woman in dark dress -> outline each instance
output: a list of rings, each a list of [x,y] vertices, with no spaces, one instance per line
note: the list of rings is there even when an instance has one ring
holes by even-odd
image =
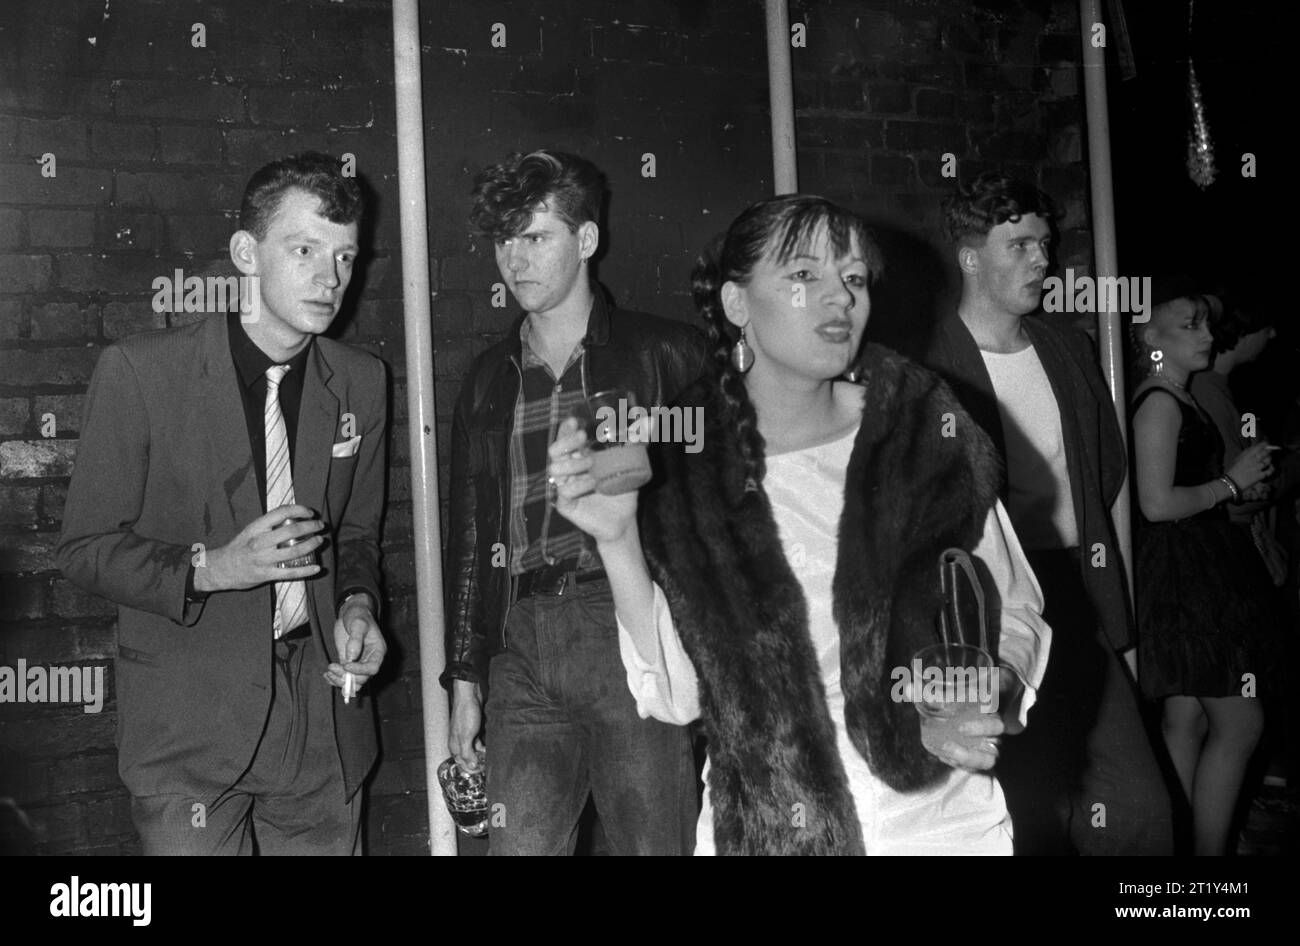
[[[1184,296],[1156,306],[1148,323],[1134,326],[1134,339],[1149,373],[1135,391],[1133,421],[1137,495],[1142,518],[1135,559],[1141,685],[1148,698],[1163,699],[1164,738],[1192,809],[1196,854],[1230,854],[1231,823],[1246,769],[1263,727],[1259,685],[1269,669],[1268,643],[1272,632],[1268,577],[1246,534],[1230,524],[1224,504],[1254,497],[1272,471],[1271,447],[1261,443],[1247,448],[1224,473],[1222,439],[1187,389],[1188,376],[1209,366],[1212,338],[1206,322],[1208,308],[1203,298]]]

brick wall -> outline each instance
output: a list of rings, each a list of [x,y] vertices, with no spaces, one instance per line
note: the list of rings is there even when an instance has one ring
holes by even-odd
[[[231,272],[224,250],[243,181],[262,162],[305,147],[352,153],[375,201],[371,256],[346,305],[340,335],[388,361],[395,380],[385,567],[393,651],[378,692],[384,753],[367,814],[373,853],[419,853],[427,843],[413,580],[388,4],[378,0],[178,3],[155,0],[9,0],[0,13],[0,641],[0,664],[106,666],[114,653],[113,610],[73,587],[51,568],[85,387],[101,348],[115,339],[186,317],[153,312],[151,282],[160,275]],[[554,146],[587,154],[609,174],[613,193],[599,275],[618,299],[652,311],[689,318],[686,279],[694,252],[744,205],[771,190],[762,5],[744,0],[634,0],[610,4],[451,1],[423,6],[424,85],[440,445],[446,461],[447,414],[468,364],[513,315],[490,304],[497,275],[489,250],[466,232],[467,195],[474,171],[514,149]],[[791,3],[791,20],[805,25],[806,46],[794,49],[802,186],[855,205],[880,226],[892,276],[880,290],[871,330],[884,338],[913,334],[942,299],[946,265],[937,234],[937,202],[952,182],[941,175],[943,154],[953,154],[963,175],[1003,164],[1035,177],[1067,207],[1063,262],[1077,266],[1089,257],[1079,145],[1078,44],[1073,2],[1012,3]],[[12,797],[33,827],[30,845],[42,852],[129,852],[136,849],[125,795],[115,776],[112,683],[103,713],[86,715],[76,706],[0,704],[0,832],[15,820],[1,802]],[[53,154],[56,175],[43,177],[41,158]]]
[[[352,298],[341,335],[401,368],[400,281],[389,263],[396,246],[391,30],[387,4],[94,2],[8,3],[0,14],[0,345],[0,583],[3,589],[0,664],[111,666],[114,649],[114,608],[72,586],[51,567],[86,385],[102,347],[127,335],[196,317],[153,311],[151,282],[158,276],[234,273],[225,251],[245,179],[267,160],[307,147],[356,155],[358,171],[379,199],[364,289]],[[78,706],[0,705],[0,797],[13,796],[31,821],[38,851],[116,852],[137,850],[125,794],[116,775],[113,689],[101,714],[84,714]],[[405,660],[389,674],[379,698],[387,736],[381,791],[372,804],[371,848],[376,851],[418,850],[421,846],[423,781],[411,776],[420,757],[418,681],[412,682],[414,641],[394,627]],[[394,502],[386,534],[387,576],[394,614],[403,614],[412,583],[408,468],[394,465],[390,475]],[[395,438],[395,458],[406,456],[404,436]]]

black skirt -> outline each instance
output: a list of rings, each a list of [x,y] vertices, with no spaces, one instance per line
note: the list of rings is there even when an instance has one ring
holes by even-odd
[[[1254,696],[1264,697],[1277,676],[1280,647],[1274,591],[1263,563],[1248,534],[1221,515],[1210,515],[1171,522],[1144,523],[1137,536],[1135,566],[1139,636],[1139,677],[1144,694],[1152,699],[1173,695],[1217,697],[1250,695],[1249,684],[1254,680]]]

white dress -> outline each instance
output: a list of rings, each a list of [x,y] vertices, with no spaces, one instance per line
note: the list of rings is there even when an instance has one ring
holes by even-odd
[[[767,456],[764,483],[787,558],[806,598],[812,642],[817,652],[829,710],[860,824],[867,854],[1011,854],[1011,825],[1001,788],[993,776],[954,769],[934,787],[906,794],[895,792],[874,775],[849,739],[844,717],[844,696],[840,687],[839,633],[832,614],[832,583],[846,470],[857,429],[833,442],[790,453]],[[1026,687],[1019,714],[1023,724],[1045,670],[1051,631],[1042,620],[1042,595],[1000,502],[989,514],[982,539],[973,553],[987,565],[999,589],[1002,601],[999,658],[1020,676]],[[696,673],[682,646],[661,588],[654,586],[654,604],[658,651],[651,662],[643,658],[620,621],[620,648],[630,688],[641,716],[686,725],[700,715]],[[715,854],[711,799],[707,788],[697,830],[696,855]]]

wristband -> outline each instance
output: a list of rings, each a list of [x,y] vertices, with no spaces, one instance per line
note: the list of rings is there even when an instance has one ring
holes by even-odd
[[[1228,487],[1231,495],[1231,501],[1234,503],[1240,503],[1241,490],[1233,480],[1226,473],[1219,476],[1218,479]]]

